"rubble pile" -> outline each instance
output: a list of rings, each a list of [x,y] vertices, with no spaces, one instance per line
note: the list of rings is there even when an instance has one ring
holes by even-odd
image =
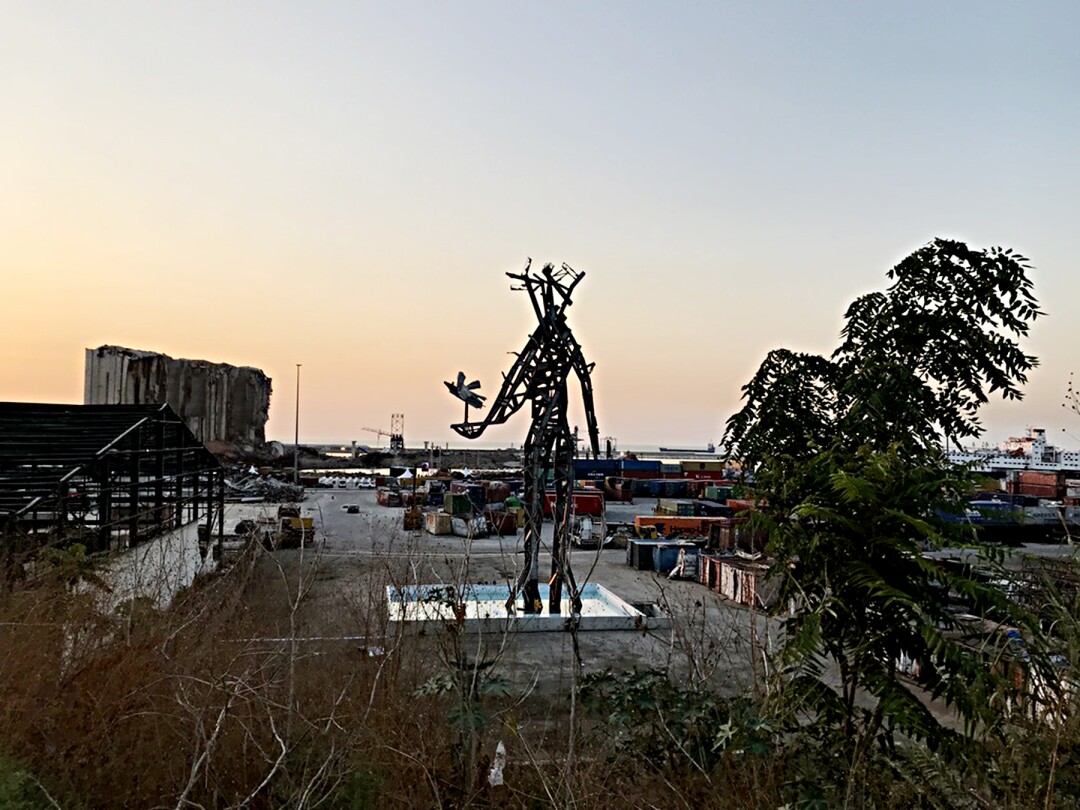
[[[268,502],[298,502],[304,499],[304,488],[272,477],[260,475],[257,471],[253,472],[249,469],[242,469],[235,471],[225,479],[226,487],[235,497],[245,498],[260,498]]]

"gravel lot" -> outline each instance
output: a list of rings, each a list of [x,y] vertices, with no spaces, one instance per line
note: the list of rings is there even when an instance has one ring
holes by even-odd
[[[253,607],[281,617],[278,625],[283,637],[291,632],[306,639],[347,639],[349,643],[379,645],[402,643],[429,649],[432,655],[447,655],[448,644],[463,643],[471,661],[498,658],[498,666],[517,686],[531,687],[553,698],[566,693],[573,679],[574,656],[571,634],[564,631],[465,636],[459,643],[442,632],[387,641],[385,591],[387,584],[468,583],[506,583],[514,578],[523,561],[521,536],[470,540],[402,530],[403,509],[378,506],[374,491],[310,489],[301,512],[314,518],[316,541],[304,549],[280,550],[262,556],[257,567],[260,591]],[[669,666],[688,677],[707,678],[724,690],[739,691],[751,683],[756,660],[760,666],[761,648],[776,642],[776,622],[730,603],[696,582],[674,580],[628,567],[625,549],[578,550],[573,551],[573,565],[578,581],[598,582],[631,603],[654,603],[673,620],[665,631],[591,631],[578,633],[582,665],[585,671],[644,669]],[[650,514],[655,503],[650,499],[631,504],[610,504],[609,521],[632,520],[634,514]],[[227,530],[241,519],[273,514],[276,506],[236,504],[229,507]],[[289,623],[289,608],[299,586],[306,594]],[[357,505],[359,513],[347,513],[349,505]],[[543,549],[540,564],[547,567]]]

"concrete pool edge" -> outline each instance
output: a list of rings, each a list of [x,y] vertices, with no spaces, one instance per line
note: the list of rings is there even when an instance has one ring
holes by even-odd
[[[399,626],[408,633],[433,632],[458,624],[464,633],[565,632],[570,628],[569,600],[564,598],[561,615],[515,613],[507,614],[504,604],[509,592],[505,585],[472,585],[458,586],[451,583],[433,583],[403,587],[387,586],[390,627]],[[582,588],[583,609],[578,621],[578,631],[644,631],[665,629],[670,626],[670,618],[653,609],[647,614],[598,583],[589,583]],[[549,590],[547,585],[540,585],[541,597],[546,606]],[[459,598],[458,593],[463,590],[466,598]]]

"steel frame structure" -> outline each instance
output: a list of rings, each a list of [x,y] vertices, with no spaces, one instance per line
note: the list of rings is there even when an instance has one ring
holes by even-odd
[[[587,363],[566,319],[566,310],[571,304],[572,292],[585,275],[564,264],[557,271],[553,264],[546,264],[540,272],[531,271],[531,258],[522,273],[506,273],[511,279],[521,284],[510,289],[527,292],[539,323],[508,372],[486,418],[479,422],[468,422],[468,403],[466,399],[465,421],[450,426],[467,440],[479,437],[489,425],[502,424],[528,403],[532,420],[524,445],[524,540],[525,562],[506,603],[509,610],[515,610],[517,594],[523,595],[523,613],[542,613],[542,602],[539,589],[539,558],[547,475],[552,471],[554,484],[553,535],[548,611],[559,615],[564,585],[571,597],[573,615],[580,614],[581,602],[571,566],[570,546],[573,488],[573,465],[577,445],[567,417],[568,398],[567,383],[571,372],[579,379],[591,449],[595,457],[599,452],[599,435],[595,414],[591,375],[594,364]]]
[[[83,542],[92,550],[103,551],[128,547],[193,521],[203,520],[220,543],[223,539],[225,483],[223,467],[168,405],[71,405],[0,403],[0,524],[9,542],[14,532],[22,535],[33,544]]]
[[[405,444],[403,435],[404,431],[404,414],[398,413],[391,414],[390,441],[390,448],[391,452],[405,452]]]

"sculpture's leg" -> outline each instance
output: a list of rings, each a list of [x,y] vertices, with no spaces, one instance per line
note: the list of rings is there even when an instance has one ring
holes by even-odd
[[[543,514],[542,509],[544,489],[544,472],[541,455],[543,447],[536,443],[531,430],[524,446],[524,484],[523,503],[525,514],[523,567],[507,602],[507,609],[514,610],[518,592],[523,596],[523,613],[541,613],[542,607],[538,580],[539,568],[539,553]]]
[[[566,433],[565,457],[567,467],[566,478],[568,482],[568,495],[567,500],[565,526],[561,550],[560,564],[563,581],[568,591],[572,596],[572,612],[575,616],[580,614],[582,605],[572,568],[571,554],[572,550],[569,540],[572,527],[571,523],[573,512],[573,494],[574,474],[573,457],[576,449],[568,427]]]
[[[555,500],[551,571],[552,575],[549,596],[549,613],[557,616],[561,611],[562,588],[565,584],[570,593],[575,595],[575,608],[579,609],[570,567],[570,543],[573,488],[573,458],[574,446],[564,409],[560,409],[555,427],[556,434],[552,452],[554,473]]]

